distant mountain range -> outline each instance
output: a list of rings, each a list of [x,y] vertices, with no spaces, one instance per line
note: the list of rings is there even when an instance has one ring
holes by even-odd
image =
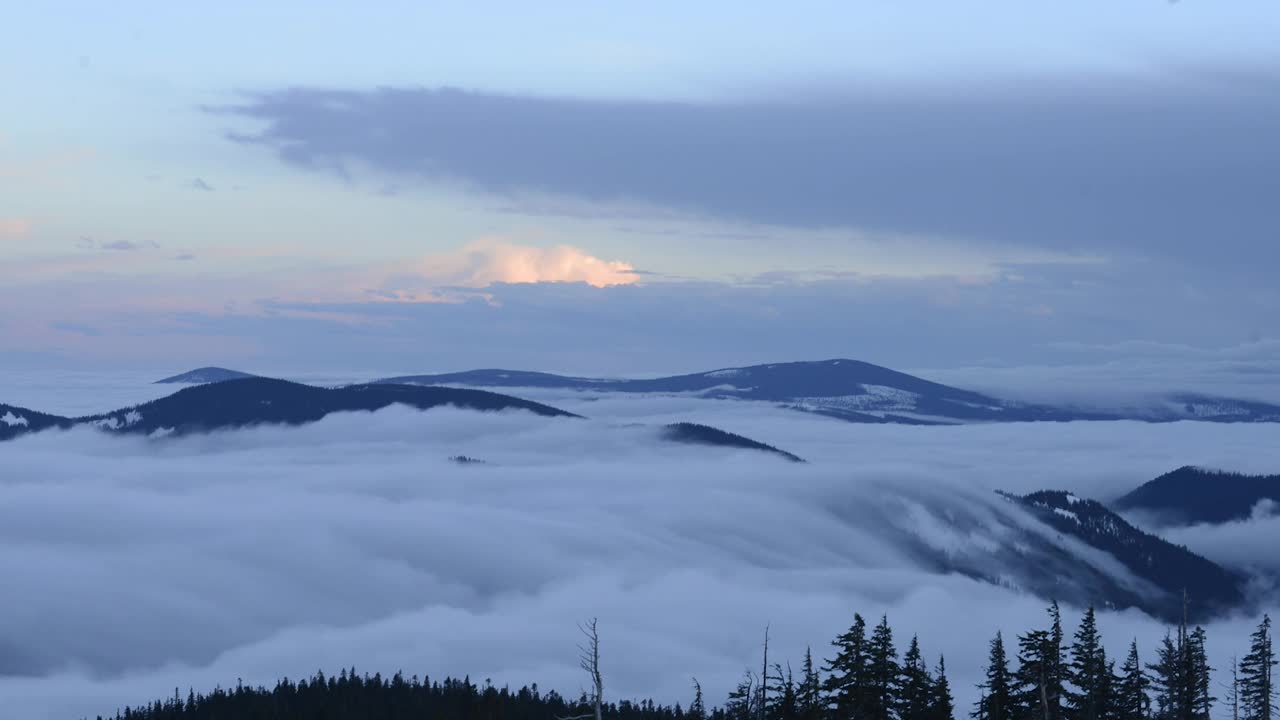
[[[55,416],[0,404],[0,440],[39,430],[87,425],[112,433],[163,436],[271,424],[298,425],[316,421],[331,413],[346,411],[372,411],[396,404],[422,409],[447,406],[486,411],[519,409],[550,417],[579,417],[573,414],[547,405],[489,391],[446,387],[423,387],[385,384],[324,388],[268,378],[249,377],[187,387],[161,399],[101,414],[75,418]]]
[[[496,392],[453,386],[463,381],[487,386],[580,388],[622,392],[693,393],[705,397],[744,397],[796,407],[798,398],[877,398],[877,402],[909,404],[914,412],[866,400],[853,412],[884,422],[919,421],[949,412],[949,419],[1012,420],[1031,412],[1043,420],[1050,412],[1000,404],[996,400],[867,365],[831,361],[742,368],[731,374],[684,376],[643,381],[600,380],[486,371],[446,376],[421,376],[332,389],[258,377],[218,380],[192,385],[158,400],[93,416],[68,418],[0,404],[0,440],[49,429],[90,426],[108,433],[159,437],[264,425],[298,425],[316,421],[334,412],[377,410],[395,404],[421,409],[448,406],[484,411],[519,409],[550,418],[580,417],[552,406]],[[966,513],[941,491],[922,499],[937,522],[951,524],[955,537],[979,540],[939,545],[920,537],[915,515],[888,507],[877,520],[941,572],[955,572],[1080,604],[1095,602],[1114,607],[1137,607],[1164,618],[1176,618],[1183,588],[1191,594],[1198,617],[1238,608],[1246,602],[1243,576],[1141,530],[1099,503],[1054,490],[1008,497],[1015,505],[997,515]],[[1248,516],[1261,501],[1276,501],[1280,480],[1275,476],[1241,476],[1182,467],[1141,486],[1118,501],[1116,509],[1179,513],[1189,521],[1217,522]],[[804,460],[784,449],[706,425],[677,422],[656,428],[658,438],[667,442],[751,450],[799,463]],[[810,400],[815,406],[800,409],[845,417],[839,409]],[[477,458],[454,456],[459,464],[483,464]],[[221,377],[207,367],[199,377]]]
[[[1255,513],[1280,514],[1280,475],[1249,475],[1185,466],[1150,481],[1116,500],[1114,506],[1121,511],[1136,511],[1153,516],[1163,524],[1221,523],[1248,518]]]
[[[540,388],[603,392],[695,395],[706,398],[767,401],[799,410],[865,423],[946,424],[968,422],[1106,420],[1125,419],[1158,422],[1193,420],[1220,422],[1280,422],[1280,405],[1185,393],[1172,393],[1155,398],[1144,406],[1107,410],[1095,410],[1016,402],[937,383],[869,363],[846,359],[819,361],[776,363],[648,379],[613,379],[563,376],[546,373],[490,369],[445,374],[400,376],[376,381],[383,383],[508,388]]]
[[[433,386],[437,385],[503,389],[527,388],[601,392],[691,395],[703,398],[766,401],[793,409],[860,423],[939,424],[1042,421],[1123,420],[1158,422],[1189,420],[1216,422],[1280,422],[1280,405],[1191,393],[1169,393],[1151,398],[1145,403],[1098,409],[1019,402],[945,385],[865,362],[847,359],[775,363],[647,379],[623,379],[568,376],[519,370],[484,369],[453,373],[399,376],[375,380],[370,384]],[[227,368],[205,367],[158,381],[162,383],[211,383],[254,376]]]
[[[47,429],[89,426],[115,434],[137,434],[158,437],[267,425],[301,425],[319,420],[334,412],[373,411],[397,404],[424,410],[444,406],[483,411],[523,410],[547,417],[582,417],[549,405],[484,390],[439,386],[398,385],[382,383],[329,388],[317,387],[281,380],[250,376],[245,378],[212,381],[187,387],[161,399],[96,415],[74,418],[54,416],[19,407],[0,405],[0,441]],[[676,423],[662,427],[658,438],[670,442],[763,451],[801,463],[797,456],[767,444],[708,426],[689,423]]]

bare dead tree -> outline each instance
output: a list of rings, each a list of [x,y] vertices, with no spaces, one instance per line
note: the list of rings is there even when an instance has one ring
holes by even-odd
[[[766,625],[764,636],[762,672],[761,676],[759,702],[759,720],[767,720],[767,711],[768,673],[769,669],[768,660],[769,625]]]
[[[591,685],[591,689],[587,700],[591,703],[593,712],[569,717],[562,717],[557,720],[602,720],[603,710],[603,681],[600,666],[599,641],[596,617],[578,626],[585,639],[583,644],[578,645],[579,657],[579,666],[588,674]]]
[[[1222,687],[1229,693],[1227,699],[1230,703],[1232,708],[1232,720],[1240,720],[1239,705],[1240,693],[1238,671],[1239,664],[1237,658],[1233,656],[1230,663],[1231,675],[1229,683],[1221,683]]]

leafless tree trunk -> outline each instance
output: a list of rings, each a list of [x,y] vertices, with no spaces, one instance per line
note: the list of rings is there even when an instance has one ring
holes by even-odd
[[[580,667],[588,673],[592,688],[588,698],[592,705],[593,712],[565,718],[558,718],[558,720],[602,720],[603,692],[603,681],[600,666],[599,641],[596,617],[578,627],[587,640],[578,646]]]
[[[764,637],[762,670],[759,700],[759,720],[767,720],[767,716],[768,666],[769,625],[766,625]]]
[[[1220,683],[1227,690],[1229,694],[1227,698],[1230,702],[1232,710],[1232,720],[1240,720],[1239,713],[1239,692],[1238,663],[1237,658],[1233,656],[1231,659],[1231,679],[1229,683]]]

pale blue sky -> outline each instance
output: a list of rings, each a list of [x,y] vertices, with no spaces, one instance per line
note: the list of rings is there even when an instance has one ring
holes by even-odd
[[[341,338],[376,330],[367,364],[427,370],[481,364],[585,365],[578,357],[622,372],[780,355],[848,355],[918,367],[1051,361],[1053,344],[1155,342],[1227,348],[1280,335],[1267,263],[1279,260],[1277,225],[1266,196],[1274,184],[1280,8],[1273,0],[1189,1],[933,2],[670,3],[376,3],[28,3],[6,9],[0,60],[0,363],[257,364],[352,363]],[[647,348],[646,360],[608,349],[619,327]],[[424,325],[452,333],[448,350],[417,347]],[[635,285],[623,288],[499,285],[530,280]],[[847,322],[853,343],[812,310],[815,301]],[[933,326],[968,329],[934,351]],[[512,317],[546,330],[533,339],[510,329]],[[920,316],[919,331],[869,318]],[[674,311],[687,315],[669,328],[658,320]],[[493,348],[517,345],[500,364]]]

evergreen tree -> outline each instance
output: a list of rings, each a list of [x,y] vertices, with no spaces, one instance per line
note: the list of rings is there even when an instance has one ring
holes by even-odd
[[[901,670],[898,662],[891,629],[885,615],[874,630],[868,644],[867,660],[868,683],[867,714],[863,720],[896,720]]]
[[[1049,630],[1033,630],[1019,637],[1019,666],[1014,676],[1015,686],[1013,694],[1015,710],[1015,720],[1063,720],[1062,703],[1065,692],[1065,669],[1062,657],[1063,634],[1059,607],[1055,601],[1049,609],[1051,625]]]
[[[1068,716],[1074,720],[1107,720],[1110,714],[1112,685],[1111,680],[1112,674],[1097,627],[1094,608],[1090,607],[1086,612],[1080,626],[1075,634],[1070,652],[1071,656],[1068,678],[1075,690],[1067,695]]]
[[[1202,627],[1198,627],[1189,635],[1187,645],[1189,692],[1190,696],[1189,703],[1190,713],[1192,720],[1209,720],[1212,706],[1217,699],[1212,693],[1211,680],[1211,668],[1208,662],[1206,648],[1206,633]]]
[[[902,720],[929,720],[929,714],[934,704],[934,680],[928,670],[919,647],[918,636],[913,636],[908,649],[903,657],[898,685],[897,707],[898,717]]]
[[[930,704],[927,716],[928,720],[954,720],[954,701],[946,673],[945,658],[940,656],[934,672],[933,685],[931,689]]]
[[[825,715],[821,695],[821,681],[819,675],[814,666],[811,650],[807,646],[802,671],[802,677],[797,692],[797,710],[800,720],[822,720]]]
[[[686,720],[705,720],[706,713],[701,685],[695,677],[692,681],[695,693],[694,698],[685,714]]]
[[[759,694],[754,674],[747,671],[737,687],[729,695],[726,701],[724,710],[728,718],[732,720],[757,720],[757,705]]]
[[[1140,661],[1136,639],[1131,642],[1130,650],[1122,667],[1120,676],[1116,682],[1117,690],[1113,707],[1113,720],[1147,720],[1150,712],[1150,703],[1147,693],[1149,682]]]
[[[1156,720],[1186,720],[1191,712],[1185,701],[1186,694],[1184,688],[1188,685],[1182,660],[1184,653],[1181,641],[1176,644],[1171,633],[1166,633],[1157,653],[1157,661],[1147,667],[1151,671],[1150,682],[1155,694],[1154,712],[1152,716]]]
[[[1240,697],[1246,720],[1272,720],[1276,709],[1276,694],[1273,682],[1273,670],[1277,663],[1272,644],[1270,617],[1264,614],[1263,619],[1251,637],[1250,652],[1240,661]]]
[[[970,716],[978,720],[1013,720],[1015,707],[1013,692],[1013,679],[1010,673],[1007,656],[1001,633],[998,632],[989,645],[989,656],[984,682],[979,685],[982,695],[977,706]]]
[[[868,643],[866,635],[866,622],[860,614],[855,614],[853,623],[850,628],[831,643],[837,648],[836,656],[827,662],[825,669],[828,675],[822,686],[831,720],[869,720],[869,690],[870,684]]]
[[[799,720],[798,697],[797,687],[789,664],[785,669],[779,664],[774,664],[774,683],[772,687],[776,689],[776,699],[770,702],[766,696],[766,715],[771,720]]]

